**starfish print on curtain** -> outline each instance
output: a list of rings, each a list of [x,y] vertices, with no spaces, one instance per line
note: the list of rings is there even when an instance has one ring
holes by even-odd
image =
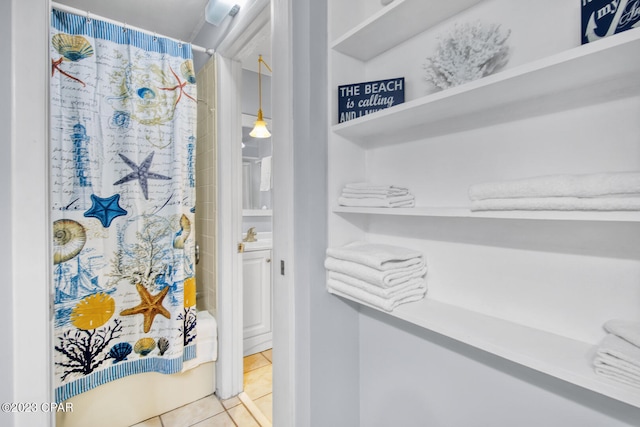
[[[157,314],[160,314],[169,319],[172,318],[168,310],[161,305],[169,290],[166,286],[158,295],[151,295],[147,289],[142,284],[138,283],[136,287],[142,302],[135,307],[123,310],[120,314],[124,316],[140,314],[144,315],[144,322],[143,329],[145,333],[149,332],[151,328],[154,319]]]
[[[149,171],[150,166],[154,156],[154,152],[151,152],[143,162],[139,166],[125,156],[119,153],[119,155],[126,164],[134,170],[132,172],[114,183],[114,185],[119,185],[134,180],[138,180],[142,189],[145,199],[148,200],[148,179],[171,180],[171,177],[162,175]]]
[[[174,106],[178,104],[183,94],[188,98],[197,103],[196,99],[191,96],[184,90],[185,86],[189,83],[194,83],[196,79],[191,80],[193,72],[187,67],[181,66],[182,72],[188,80],[183,82],[181,80],[172,68],[169,69],[175,78],[177,80],[178,84],[172,87],[162,87],[158,89],[169,91],[179,90],[179,94],[175,101]],[[192,61],[184,61],[186,62],[182,65],[187,64]]]
[[[105,228],[108,228],[115,217],[126,215],[128,212],[120,207],[119,203],[120,195],[116,194],[108,198],[101,198],[93,194],[91,196],[92,203],[92,207],[84,213],[84,217],[94,217],[98,219]]]

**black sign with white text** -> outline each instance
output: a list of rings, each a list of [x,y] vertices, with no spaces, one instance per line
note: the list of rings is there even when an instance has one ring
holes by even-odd
[[[342,85],[338,87],[339,117],[339,123],[354,119],[404,102],[404,77],[398,78],[360,83],[347,85]]]

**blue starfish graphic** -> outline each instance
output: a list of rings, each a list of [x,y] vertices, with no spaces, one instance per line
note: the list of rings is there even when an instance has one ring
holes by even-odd
[[[151,172],[149,170],[155,152],[151,152],[143,162],[139,166],[125,156],[119,153],[119,155],[126,164],[134,170],[132,172],[114,183],[114,185],[119,185],[134,180],[138,179],[145,198],[148,201],[148,179],[153,179],[170,180],[171,177],[166,176]]]
[[[100,198],[93,194],[91,195],[92,203],[92,207],[84,213],[84,217],[94,217],[100,220],[104,228],[108,228],[114,218],[125,215],[129,212],[119,206],[119,201],[120,195],[116,194],[107,198]]]

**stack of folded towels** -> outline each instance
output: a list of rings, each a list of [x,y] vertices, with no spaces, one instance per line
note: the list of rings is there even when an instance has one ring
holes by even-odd
[[[408,189],[391,185],[379,185],[361,182],[348,184],[344,187],[338,201],[340,205],[351,207],[411,207],[415,206],[415,200],[414,195],[410,193]]]
[[[492,182],[473,185],[469,190],[472,211],[493,210],[583,210],[606,211],[621,211],[640,210],[640,172],[620,172],[618,173],[602,173],[579,175],[551,175],[511,181]]]
[[[324,267],[328,270],[327,288],[330,293],[365,303],[369,305],[389,312],[401,304],[422,299],[426,292],[426,282],[425,277],[427,270],[425,261],[421,253],[407,248],[383,244],[375,244],[363,242],[354,242],[345,246],[336,248],[328,248]]]
[[[596,355],[593,361],[596,373],[632,386],[640,387],[640,322],[636,322],[620,320],[611,320],[605,323],[604,328],[608,333],[596,351]]]

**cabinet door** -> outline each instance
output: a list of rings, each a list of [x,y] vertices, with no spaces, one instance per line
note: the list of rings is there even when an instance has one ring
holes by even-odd
[[[271,348],[272,330],[272,316],[271,311],[272,303],[271,280],[271,250],[247,252],[243,253],[243,316],[244,354],[246,355],[265,350]]]

